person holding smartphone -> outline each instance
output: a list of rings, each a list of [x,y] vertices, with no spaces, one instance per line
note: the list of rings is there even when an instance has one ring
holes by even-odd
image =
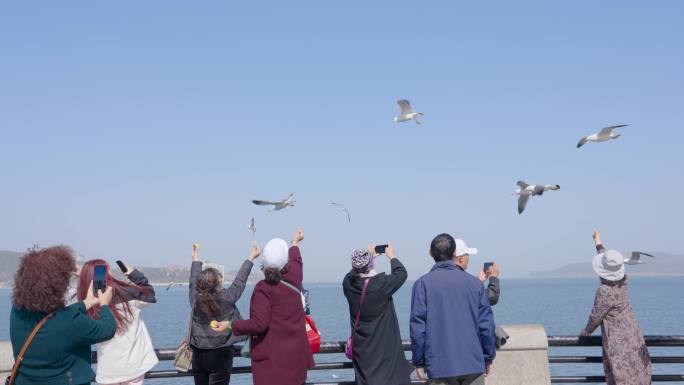
[[[488,280],[489,280],[487,287],[488,300],[489,300],[491,306],[495,305],[499,302],[500,292],[499,269],[496,262],[485,262],[483,269],[479,272],[478,279],[483,283]]]
[[[344,278],[342,287],[349,306],[350,325],[352,332],[351,340],[356,381],[357,385],[401,385],[410,384],[410,376],[411,370],[404,354],[399,325],[392,296],[406,282],[408,272],[396,256],[391,244],[377,246],[370,245],[367,250],[355,250],[351,256],[351,270]],[[373,261],[378,256],[378,252],[383,252],[390,260],[391,274],[376,273]]]
[[[81,300],[68,306],[64,304],[71,277],[77,271],[72,250],[64,246],[56,246],[43,249],[33,248],[22,257],[15,277],[10,318],[10,337],[15,358],[36,326],[46,315],[51,314],[30,344],[24,356],[15,379],[15,384],[68,385],[90,384],[94,374],[91,365],[91,345],[110,339],[115,335],[116,323],[109,306],[113,292],[111,286],[95,294],[92,282],[87,282],[87,295]],[[95,307],[100,308],[100,317],[96,320],[89,317],[86,312]]]
[[[77,291],[77,297],[81,299],[86,297],[90,291],[86,283],[93,281],[96,288],[105,287],[113,292],[111,311],[116,322],[116,333],[112,339],[97,344],[97,364],[95,380],[100,384],[125,384],[138,385],[143,383],[145,373],[154,367],[158,361],[150,336],[141,315],[142,310],[152,303],[156,303],[155,291],[141,271],[132,268],[119,261],[117,263],[129,282],[117,279],[111,274],[109,264],[100,258],[86,262],[81,269]],[[88,315],[94,319],[101,319],[101,309],[98,305],[88,310]]]

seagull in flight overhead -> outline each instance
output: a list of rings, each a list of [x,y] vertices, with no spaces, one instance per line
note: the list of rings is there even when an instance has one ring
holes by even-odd
[[[647,253],[637,251],[633,251],[632,253],[631,251],[631,256],[629,259],[625,259],[624,262],[625,264],[630,265],[644,264],[645,262],[640,259],[641,255],[644,255],[649,257],[654,258],[654,256]]]
[[[593,142],[602,142],[613,139],[617,139],[622,134],[616,134],[612,132],[614,129],[629,126],[627,125],[616,125],[614,126],[604,127],[600,132],[581,138],[577,145],[577,149],[581,147],[586,143],[590,141]]]
[[[545,191],[550,190],[559,190],[561,185],[553,185],[549,184],[545,185],[530,185],[523,181],[518,181],[517,184],[520,187],[514,193],[514,195],[519,195],[518,204],[518,213],[522,214],[530,197],[536,195],[541,196]]]
[[[393,122],[404,122],[412,119],[418,124],[422,123],[418,120],[418,116],[422,116],[424,114],[419,112],[415,112],[410,105],[409,101],[405,99],[401,99],[403,100],[396,101],[400,109],[400,115],[394,118]]]
[[[351,223],[350,214],[347,208],[343,205],[339,203],[334,202],[330,202],[331,205],[335,205],[341,207],[343,211],[347,214],[348,222]]]
[[[247,226],[248,230],[252,232],[254,238],[254,236],[256,231],[255,220],[253,217],[250,222]]]
[[[274,211],[281,210],[289,206],[294,206],[295,201],[294,199],[294,195],[291,193],[288,197],[280,201],[270,202],[272,201],[256,200],[251,201],[256,205],[267,206],[273,206],[269,211]]]

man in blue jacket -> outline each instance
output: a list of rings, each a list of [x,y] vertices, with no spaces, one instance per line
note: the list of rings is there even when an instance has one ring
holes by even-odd
[[[484,377],[489,373],[491,364],[495,357],[494,321],[486,290],[477,278],[465,272],[468,265],[469,255],[477,253],[477,249],[471,249],[461,240],[456,240],[448,234],[439,234],[431,243],[430,253],[436,262],[430,271],[415,282],[413,287],[410,324],[410,332],[412,343],[412,359],[419,379],[426,380],[426,373],[431,385],[485,385]]]

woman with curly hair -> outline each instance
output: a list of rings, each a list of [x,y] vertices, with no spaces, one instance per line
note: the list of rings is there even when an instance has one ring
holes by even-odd
[[[246,339],[233,336],[229,330],[217,330],[219,321],[230,321],[242,319],[236,305],[244,290],[255,259],[259,256],[260,252],[257,246],[253,246],[249,256],[243,263],[230,287],[226,288],[222,287],[223,277],[217,269],[211,268],[203,269],[203,264],[199,258],[198,246],[193,244],[191,272],[189,283],[189,298],[192,309],[191,330],[189,343],[193,350],[193,359],[192,364],[194,381],[196,385],[227,385],[230,380],[230,372],[233,362],[233,344]]]
[[[113,290],[113,297],[110,309],[116,322],[117,332],[111,340],[97,344],[97,358],[96,381],[101,384],[139,385],[143,383],[145,373],[154,367],[158,361],[152,342],[144,322],[141,318],[141,311],[151,303],[156,303],[154,287],[149,284],[147,278],[138,270],[126,266],[127,270],[125,274],[131,282],[125,282],[115,278],[110,274],[108,278],[108,284]],[[77,291],[77,298],[84,299],[89,293],[88,286],[94,276],[94,269],[96,265],[108,265],[106,261],[99,259],[94,259],[86,262],[81,269]],[[88,315],[94,319],[99,319],[101,311],[99,305],[87,310]]]
[[[70,279],[76,270],[75,261],[71,250],[64,246],[55,246],[44,249],[31,249],[22,258],[14,279],[13,304],[10,316],[10,337],[15,358],[30,334],[38,323],[46,316],[51,316],[37,334],[25,354],[14,383],[18,385],[35,384],[47,385],[70,384],[89,384],[94,375],[91,365],[91,345],[113,338],[116,328],[116,324],[109,306],[112,296],[112,290],[109,286],[105,292],[99,291],[96,297],[90,281],[88,294],[83,300],[65,307],[65,295],[68,289]],[[86,312],[96,306],[100,306],[100,318],[96,320],[89,318]]]

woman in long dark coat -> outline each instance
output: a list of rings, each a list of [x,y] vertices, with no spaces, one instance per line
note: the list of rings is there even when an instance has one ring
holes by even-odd
[[[599,275],[601,284],[596,293],[594,306],[586,326],[580,335],[589,336],[600,324],[602,333],[603,355],[603,362],[607,385],[651,385],[651,373],[650,356],[636,318],[630,303],[624,266],[624,260],[622,254],[614,250],[606,250],[601,242],[600,233],[594,232],[594,239],[598,253],[594,258],[593,265],[595,272]]]
[[[365,281],[368,280],[365,298],[361,307],[360,321],[353,335],[353,361],[357,385],[404,385],[410,383],[410,369],[402,347],[400,331],[392,296],[407,280],[407,272],[403,265],[395,256],[392,246],[388,245],[386,252],[391,264],[391,274],[376,274],[373,268],[373,259],[376,255],[374,246],[370,246],[367,250],[357,250],[352,255],[352,271],[345,276],[343,283],[343,290],[349,304],[351,330],[354,330],[355,317],[360,307],[360,301]]]

